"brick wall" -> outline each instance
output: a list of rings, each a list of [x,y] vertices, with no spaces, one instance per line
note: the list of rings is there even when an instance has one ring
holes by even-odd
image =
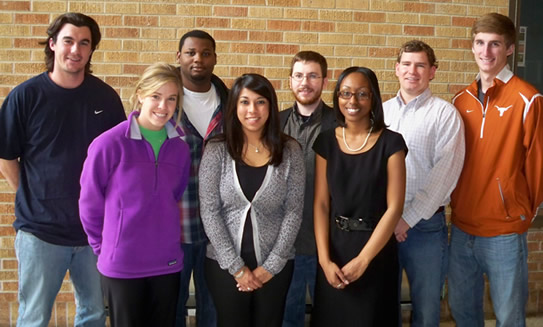
[[[126,104],[134,82],[147,64],[159,61],[174,63],[179,38],[188,30],[198,28],[209,31],[217,40],[218,64],[215,72],[229,83],[244,72],[257,72],[266,75],[275,84],[283,109],[292,103],[287,79],[291,57],[297,51],[310,49],[318,51],[328,58],[332,81],[345,68],[352,65],[365,65],[375,70],[381,82],[383,94],[387,98],[397,91],[398,85],[393,71],[397,49],[406,40],[420,38],[432,45],[441,64],[432,86],[433,92],[448,99],[460,88],[473,80],[476,66],[469,48],[469,30],[475,16],[495,10],[507,15],[509,0],[444,0],[422,1],[374,0],[218,0],[72,1],[36,0],[32,1],[0,1],[0,101],[16,85],[43,70],[43,48],[36,43],[44,38],[46,28],[51,20],[59,14],[68,11],[79,11],[93,16],[101,26],[103,39],[93,58],[93,71],[117,90]],[[325,95],[326,100],[331,101],[330,90],[334,87],[332,82]]]
[[[527,307],[527,312],[539,315],[543,315],[543,212],[542,214],[543,209],[540,209],[540,213],[534,222],[531,229],[528,233],[528,259],[529,281],[529,299]]]
[[[214,72],[230,85],[234,78],[245,72],[256,72],[267,76],[277,89],[282,108],[289,106],[293,100],[288,85],[289,64],[293,54],[301,50],[316,50],[328,58],[331,82],[324,95],[325,101],[330,102],[335,79],[344,68],[354,65],[367,66],[375,70],[380,81],[384,98],[389,98],[397,91],[398,85],[394,73],[395,55],[399,46],[406,40],[419,38],[429,43],[436,51],[440,66],[431,87],[434,93],[448,99],[463,86],[472,81],[477,71],[470,49],[469,35],[470,27],[475,17],[493,11],[508,14],[509,0],[445,0],[411,1],[387,0],[191,0],[96,1],[21,0],[17,1],[0,1],[0,102],[14,86],[43,71],[43,48],[36,43],[44,38],[46,27],[55,16],[67,11],[78,11],[93,16],[101,26],[103,39],[93,57],[93,72],[117,90],[126,105],[131,92],[133,83],[148,64],[158,61],[174,63],[179,38],[188,30],[199,28],[210,32],[217,41],[218,64]],[[0,178],[0,326],[15,322],[17,314],[17,282],[16,261],[13,248],[14,234],[11,224],[14,218],[13,195],[5,181]],[[73,297],[70,284],[65,282],[56,304],[53,319],[58,326],[73,321]],[[531,236],[531,280],[543,280],[543,232]],[[529,304],[539,312],[543,312],[543,305],[538,301],[542,294],[543,282],[530,281],[534,290]]]

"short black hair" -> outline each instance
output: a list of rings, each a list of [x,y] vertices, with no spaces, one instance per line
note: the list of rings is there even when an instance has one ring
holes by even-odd
[[[201,39],[205,39],[209,40],[212,44],[213,51],[215,52],[216,48],[216,43],[213,37],[208,33],[204,31],[200,30],[193,30],[184,34],[181,38],[179,42],[179,47],[178,51],[181,52],[185,41],[187,38],[192,37]]]

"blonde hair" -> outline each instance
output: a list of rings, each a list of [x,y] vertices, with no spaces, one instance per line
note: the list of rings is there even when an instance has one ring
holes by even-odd
[[[179,69],[167,63],[160,62],[151,65],[146,68],[136,85],[135,90],[130,99],[130,103],[133,111],[141,111],[141,104],[139,101],[138,96],[144,98],[152,94],[165,84],[171,82],[175,84],[178,90],[176,126],[179,125],[182,112],[183,94],[183,87],[181,75]]]

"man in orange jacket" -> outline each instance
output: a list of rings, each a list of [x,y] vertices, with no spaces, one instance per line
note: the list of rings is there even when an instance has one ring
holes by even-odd
[[[484,326],[483,298],[484,282],[483,273],[488,277],[497,326],[525,326],[525,307],[528,296],[528,281],[526,233],[543,199],[543,97],[535,88],[512,73],[507,64],[507,57],[514,52],[516,33],[514,24],[508,17],[494,13],[482,16],[474,24],[472,30],[472,51],[479,69],[479,74],[474,82],[455,96],[453,102],[464,120],[466,137],[466,151],[464,167],[456,188],[451,197],[452,219],[449,270],[449,301],[453,317],[459,327]]]

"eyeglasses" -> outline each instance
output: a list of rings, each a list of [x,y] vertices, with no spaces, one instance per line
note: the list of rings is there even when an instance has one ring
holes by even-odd
[[[296,73],[291,76],[295,81],[299,82],[303,81],[304,78],[308,78],[306,79],[311,82],[314,81],[315,81],[321,78],[322,77],[315,73],[312,73],[305,75],[301,73]]]
[[[368,100],[370,97],[371,93],[362,91],[354,92],[355,93],[348,91],[339,91],[338,93],[338,97],[343,99],[345,100],[349,100],[354,95],[357,100],[359,101],[364,100]]]

